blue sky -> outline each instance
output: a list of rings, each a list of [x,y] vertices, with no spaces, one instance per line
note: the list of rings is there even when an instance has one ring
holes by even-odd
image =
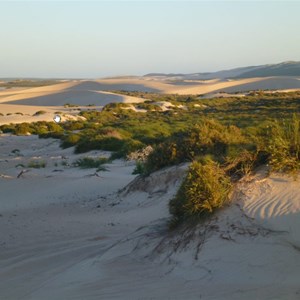
[[[243,66],[282,62],[288,60],[300,60],[300,40],[299,36],[300,22],[300,2],[296,1],[183,1],[41,1],[24,1],[0,1],[0,77],[79,77],[90,78],[119,75],[140,75],[151,72],[178,72],[187,73],[212,71]]]

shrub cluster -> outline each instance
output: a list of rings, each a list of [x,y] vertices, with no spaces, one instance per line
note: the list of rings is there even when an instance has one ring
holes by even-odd
[[[266,147],[265,148],[267,153],[269,153],[269,162],[271,166],[274,171],[281,171],[296,174],[300,167],[300,118],[295,113],[290,120],[284,120],[280,121],[276,120],[267,130],[267,138],[265,143]]]
[[[102,166],[102,165],[109,162],[109,160],[105,157],[93,158],[89,157],[85,157],[77,160],[73,163],[73,166],[83,168],[81,169],[93,168],[97,168],[97,171],[104,170],[106,169]]]
[[[41,168],[45,168],[47,164],[46,163],[45,161],[30,161],[28,164],[28,168],[37,168],[37,169]]]
[[[224,205],[228,201],[233,182],[237,179],[252,172],[254,168],[262,164],[269,163],[273,170],[296,174],[300,167],[300,118],[296,114],[288,121],[275,121],[263,129],[260,136],[252,137],[246,136],[237,128],[233,126],[225,126],[213,120],[205,120],[190,130],[174,137],[159,145],[149,156],[146,164],[138,164],[134,172],[146,174],[163,167],[185,161],[192,161],[188,173],[175,197],[170,202],[170,212],[173,216],[172,225],[177,224],[187,219],[208,215]]]
[[[240,129],[235,126],[225,126],[214,120],[204,119],[192,128],[186,131],[177,133],[164,142],[158,145],[155,149],[149,156],[146,165],[146,171],[151,172],[166,166],[176,164],[187,161],[191,161],[198,157],[208,155],[212,156],[215,160],[224,163],[230,150],[234,148],[238,149],[243,148],[253,148],[250,141],[243,135]]]
[[[187,175],[175,197],[169,203],[170,212],[173,217],[172,224],[175,225],[183,221],[192,217],[198,217],[212,213],[216,209],[222,207],[228,200],[232,186],[230,178],[220,166],[218,163],[208,158],[206,161],[202,162],[194,161],[190,166]]]

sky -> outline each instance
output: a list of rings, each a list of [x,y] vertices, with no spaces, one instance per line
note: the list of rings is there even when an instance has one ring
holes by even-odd
[[[244,66],[276,63],[293,60],[300,61],[300,39],[299,35],[300,23],[300,1],[135,1],[0,1],[0,77],[93,78],[124,75],[141,75],[152,72],[175,73],[185,73],[208,72]]]

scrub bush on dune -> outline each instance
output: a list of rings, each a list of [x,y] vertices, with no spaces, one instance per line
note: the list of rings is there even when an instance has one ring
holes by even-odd
[[[83,169],[94,168],[98,168],[98,170],[105,170],[105,169],[102,165],[108,162],[109,160],[105,157],[93,158],[89,157],[85,157],[77,160],[73,163],[74,166]]]
[[[170,201],[169,206],[170,212],[173,216],[172,225],[175,225],[187,219],[195,217],[199,217],[213,213],[217,209],[222,207],[229,199],[229,195],[232,188],[230,177],[226,175],[225,171],[215,162],[208,158],[207,160],[202,162],[194,161],[190,166],[187,175],[177,193],[175,197]]]
[[[203,119],[202,122],[196,125],[187,131],[178,133],[156,147],[154,151],[150,154],[145,168],[151,172],[166,166],[176,164],[187,161],[191,161],[198,157],[200,157],[208,154],[214,157],[217,161],[224,162],[228,149],[230,145],[246,145],[248,142],[242,134],[239,128],[235,126],[225,126],[214,120]]]
[[[289,173],[294,173],[300,169],[300,119],[298,114],[298,116],[294,114],[291,120],[287,121],[275,121],[270,127],[268,131],[268,138],[266,142],[266,149],[270,155],[269,161],[271,166],[274,171],[283,171]]]

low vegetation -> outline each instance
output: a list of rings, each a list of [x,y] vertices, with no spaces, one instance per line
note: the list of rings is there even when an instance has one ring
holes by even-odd
[[[84,169],[93,168],[97,168],[97,171],[103,171],[107,169],[102,165],[107,163],[110,161],[105,157],[93,158],[89,157],[85,157],[77,160],[73,163],[73,166],[78,167]]]
[[[266,142],[266,150],[270,155],[270,159],[269,161],[271,166],[274,171],[281,171],[293,174],[296,174],[300,168],[300,120],[299,116],[293,115],[292,119],[288,121],[284,120],[278,121],[277,119],[268,129],[268,138]]]
[[[162,95],[150,93],[117,91],[117,92],[148,99],[142,104],[134,104],[147,112],[141,113],[132,110],[124,109],[128,105],[112,103],[104,107],[102,111],[88,110],[78,112],[85,120],[69,121],[58,124],[51,122],[42,122],[2,125],[0,129],[3,133],[9,132],[20,135],[25,134],[38,134],[41,139],[51,137],[60,139],[62,148],[73,147],[76,153],[83,153],[92,150],[106,150],[112,152],[112,158],[126,158],[131,153],[149,146],[153,148],[146,161],[139,161],[134,172],[145,176],[164,167],[187,162],[192,163],[187,176],[176,196],[170,203],[170,211],[173,216],[174,225],[188,219],[211,214],[227,202],[232,187],[239,178],[250,173],[257,167],[267,163],[273,171],[280,171],[296,174],[300,167],[300,119],[298,113],[300,109],[300,92],[276,93],[253,92],[244,97],[204,99],[199,96],[169,95]],[[87,158],[76,162],[77,167],[100,168],[104,162]],[[154,107],[156,102],[167,101],[174,105],[167,112]]]
[[[34,161],[30,161],[27,166],[29,168],[35,168],[37,169],[41,168],[45,168],[47,164],[46,162],[41,160],[41,161],[32,160]]]
[[[15,80],[5,81],[0,83],[0,87],[10,89],[8,88],[23,87],[39,87],[44,86],[57,84],[62,82],[58,80],[37,80],[17,79],[19,80]]]
[[[42,115],[47,113],[47,112],[43,110],[38,110],[40,111],[35,112],[33,116],[37,116]]]
[[[169,203],[170,212],[173,216],[172,223],[173,226],[187,219],[204,216],[211,213],[225,204],[229,199],[229,195],[232,188],[232,184],[229,176],[225,173],[224,169],[220,167],[218,163],[209,158],[202,162],[194,161],[190,166],[187,175],[175,197]]]

